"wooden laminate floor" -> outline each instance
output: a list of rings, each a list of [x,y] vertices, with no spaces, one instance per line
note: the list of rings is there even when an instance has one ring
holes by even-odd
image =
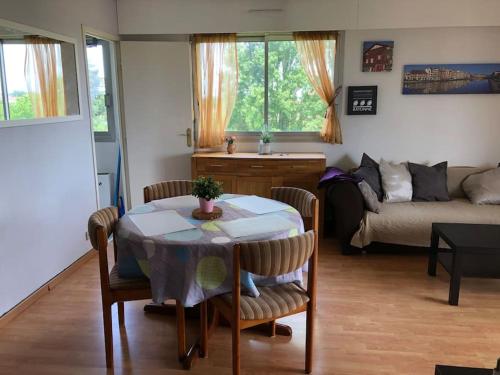
[[[447,305],[449,278],[440,267],[437,279],[426,275],[426,257],[422,255],[391,255],[341,256],[332,241],[324,241],[320,250],[319,288],[314,373],[343,375],[400,374],[434,374],[434,364],[439,363],[477,367],[492,367],[500,353],[500,280],[464,279],[459,308]],[[75,273],[10,323],[0,330],[0,374],[176,374],[186,374],[176,360],[175,317],[146,315],[142,311],[143,302],[125,303],[126,327],[122,331],[118,327],[115,307],[114,330],[115,370],[107,372],[105,367],[97,257],[94,257]],[[283,320],[294,328],[294,338],[277,337],[271,338],[254,333],[242,332],[242,369],[244,374],[301,374],[304,362],[305,314]],[[220,326],[209,342],[209,357],[196,362],[191,374],[230,374],[231,358],[230,328]],[[196,336],[197,322],[190,322],[188,328]]]

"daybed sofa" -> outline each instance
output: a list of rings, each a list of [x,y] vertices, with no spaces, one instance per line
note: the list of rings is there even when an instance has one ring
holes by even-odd
[[[358,253],[365,247],[375,247],[379,244],[388,244],[399,245],[403,249],[408,246],[415,247],[428,247],[430,242],[431,226],[432,222],[448,222],[471,223],[500,224],[500,205],[473,205],[466,196],[462,188],[462,183],[469,175],[482,172],[485,168],[461,167],[449,167],[447,171],[447,183],[450,201],[440,202],[420,202],[382,203],[379,214],[365,210],[363,197],[355,182],[347,181],[340,181],[330,184],[326,189],[327,202],[333,222],[335,236],[339,239],[344,254]]]

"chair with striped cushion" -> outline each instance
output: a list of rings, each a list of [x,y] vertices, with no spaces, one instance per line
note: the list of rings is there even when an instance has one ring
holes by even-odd
[[[317,246],[316,233],[313,229],[301,235],[284,239],[252,242],[236,244],[233,250],[233,292],[217,296],[211,300],[217,309],[232,326],[232,348],[233,374],[238,375],[240,371],[240,330],[270,322],[283,317],[307,311],[305,372],[310,374],[312,367],[313,335],[316,291]],[[301,268],[309,260],[307,291],[294,283],[290,283],[258,288],[260,296],[256,298],[240,294],[240,269],[251,273],[268,277],[273,276],[283,275]],[[207,332],[203,331],[202,343],[206,342]],[[202,327],[207,327],[206,321],[202,321]],[[206,352],[206,348],[202,348],[202,352]]]
[[[318,210],[317,199],[315,195],[308,191],[303,189],[291,187],[273,187],[271,190],[271,199],[285,203],[295,208],[302,216],[306,230],[312,229],[313,221],[318,221]]]
[[[145,278],[129,279],[123,279],[119,277],[117,265],[113,266],[110,273],[108,269],[108,238],[115,232],[115,228],[118,221],[118,209],[115,207],[109,207],[99,210],[91,215],[88,222],[88,232],[93,248],[97,250],[99,256],[100,278],[102,299],[106,360],[106,364],[108,368],[113,367],[113,348],[112,325],[112,318],[111,307],[116,301],[118,308],[119,324],[124,326],[124,302],[128,301],[152,299],[149,279]],[[114,256],[116,264],[116,243],[113,239]]]
[[[151,201],[156,200],[180,196],[186,195],[190,195],[192,191],[192,182],[189,180],[172,180],[170,181],[165,181],[161,182],[148,186],[144,187],[143,191],[144,195],[144,203],[147,203]]]
[[[169,181],[163,181],[143,188],[144,199],[144,203],[148,203],[155,200],[170,198],[186,195],[191,195],[192,191],[192,180],[171,180]],[[175,301],[175,313],[177,320],[178,358],[182,361],[186,355],[185,309],[180,302]],[[162,313],[167,311],[171,312],[173,305],[165,304],[159,306],[155,304],[150,304],[145,306],[145,312],[158,312]]]

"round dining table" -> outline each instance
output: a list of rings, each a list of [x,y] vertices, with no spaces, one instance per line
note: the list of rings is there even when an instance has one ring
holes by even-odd
[[[300,213],[292,207],[284,204],[279,210],[260,215],[253,212],[251,206],[248,210],[232,203],[232,199],[242,195],[225,194],[216,201],[216,206],[222,209],[222,216],[214,220],[199,220],[192,217],[192,212],[199,204],[197,199],[191,196],[183,196],[153,201],[133,208],[118,221],[116,232],[118,270],[120,277],[130,277],[147,276],[150,280],[153,300],[157,305],[146,305],[145,311],[167,313],[173,311],[163,304],[166,300],[175,299],[176,303],[178,351],[179,358],[185,369],[189,369],[198,354],[207,355],[200,352],[201,347],[200,342],[208,338],[199,337],[186,351],[186,342],[184,308],[200,304],[200,314],[207,314],[206,301],[214,296],[231,292],[233,275],[232,276],[233,246],[237,243],[259,240],[268,240],[292,237],[304,233],[304,226]],[[138,215],[156,214],[162,211],[170,211],[169,215],[174,212],[191,224],[191,228],[184,230],[172,232],[165,226],[165,233],[161,233],[163,226],[153,235],[145,235],[136,223],[141,219]],[[291,282],[302,283],[302,268],[288,274],[269,278],[248,274],[256,286],[261,286]],[[253,218],[253,228],[248,228],[252,234],[245,236],[232,237],[223,229],[224,225],[235,220]],[[272,333],[289,336],[293,333],[290,327],[272,322]],[[217,324],[217,313],[213,310],[211,323],[208,331],[210,336]],[[265,220],[266,225],[259,225],[260,220]],[[265,325],[259,328],[269,332]],[[288,223],[286,227],[278,224]]]
[[[232,250],[235,243],[248,241],[278,239],[295,236],[304,232],[304,225],[299,212],[289,205],[277,211],[259,215],[231,203],[232,198],[240,197],[240,195],[225,194],[216,201],[216,206],[222,209],[223,213],[220,218],[213,220],[199,220],[192,217],[192,212],[198,205],[198,200],[191,196],[184,196],[159,200],[135,207],[120,219],[117,227],[116,236],[118,256],[118,268],[120,277],[134,277],[139,272],[150,278],[153,302],[162,303],[169,299],[175,299],[187,308],[193,306],[216,295],[230,292],[232,288]],[[173,210],[192,225],[192,229],[146,237],[134,222],[134,216],[167,210]],[[275,231],[272,224],[266,228],[264,232],[236,238],[232,238],[220,227],[221,223],[244,218],[261,218],[269,221],[269,215],[276,219],[285,218],[290,224],[288,228]],[[290,282],[302,282],[302,269],[289,274],[272,278],[265,278],[251,275],[256,286]]]

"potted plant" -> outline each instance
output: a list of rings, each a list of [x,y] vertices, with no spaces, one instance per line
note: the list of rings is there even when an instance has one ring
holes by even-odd
[[[211,177],[202,177],[204,176],[198,178],[193,181],[192,191],[192,195],[199,198],[200,210],[204,213],[212,213],[214,206],[214,200],[221,196],[223,192],[222,185],[220,182],[216,181]]]
[[[271,154],[271,143],[272,137],[270,133],[266,131],[265,131],[261,133],[259,147],[259,154]]]
[[[226,137],[226,139],[225,140],[227,144],[227,150],[228,154],[231,154],[235,153],[236,149],[235,140],[236,142],[236,138],[235,136]]]

